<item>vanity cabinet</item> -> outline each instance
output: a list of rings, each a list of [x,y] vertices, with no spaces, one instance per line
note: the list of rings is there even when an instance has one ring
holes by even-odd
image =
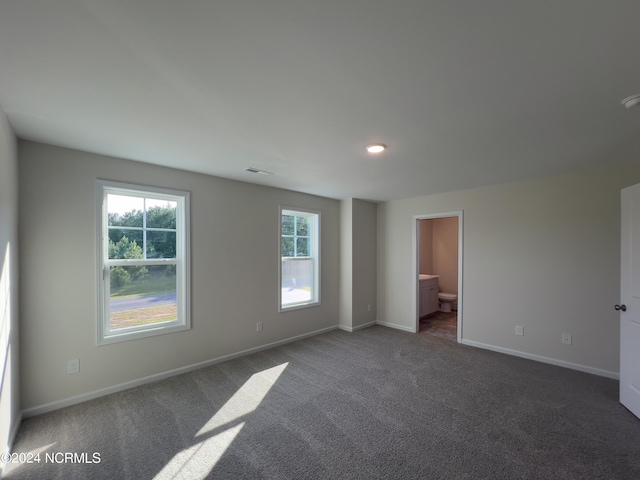
[[[419,289],[420,301],[419,316],[422,317],[433,313],[439,310],[438,291],[439,291],[438,284],[438,276],[428,276],[432,278],[422,279],[419,282]]]

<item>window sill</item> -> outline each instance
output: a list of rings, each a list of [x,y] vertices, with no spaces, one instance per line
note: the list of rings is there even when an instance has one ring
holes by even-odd
[[[98,345],[105,345],[123,342],[124,341],[139,339],[171,333],[188,330],[190,329],[190,325],[181,325],[169,326],[160,326],[143,330],[130,331],[130,332],[115,333],[108,336],[103,337],[98,340]]]
[[[289,311],[315,307],[320,306],[321,303],[318,301],[314,301],[316,302],[311,302],[299,304],[295,304],[284,306],[280,306],[279,310],[279,313],[287,312]]]

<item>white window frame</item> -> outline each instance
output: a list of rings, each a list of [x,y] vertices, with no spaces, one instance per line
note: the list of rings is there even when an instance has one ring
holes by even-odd
[[[98,300],[97,345],[103,345],[191,329],[190,307],[190,192],[102,180],[96,180],[97,227],[97,268]],[[176,202],[176,258],[166,259],[108,259],[108,211],[107,194],[141,197],[151,197]],[[115,266],[140,266],[143,265],[176,265],[176,289],[177,319],[171,322],[122,328],[112,331],[110,327],[110,267]]]
[[[321,213],[320,211],[298,207],[280,205],[278,219],[278,251],[279,255],[278,262],[278,311],[282,312],[311,307],[319,306],[321,297],[320,293],[321,265],[320,257]],[[313,284],[311,288],[311,299],[299,302],[283,305],[282,292],[282,219],[283,214],[299,216],[303,216],[313,219],[310,223],[310,251],[311,255],[308,257],[295,257],[299,259],[313,259]]]

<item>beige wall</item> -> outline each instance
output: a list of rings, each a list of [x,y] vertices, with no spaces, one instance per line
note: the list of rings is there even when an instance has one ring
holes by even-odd
[[[339,313],[339,324],[341,328],[348,331],[352,329],[353,325],[353,223],[353,199],[345,199],[340,201],[340,290]]]
[[[414,216],[464,210],[463,318],[462,336],[465,341],[566,364],[574,364],[608,376],[619,372],[619,317],[612,307],[619,302],[620,238],[620,189],[640,181],[640,165],[603,170],[388,202],[378,206],[378,274],[379,322],[409,330],[416,324],[411,311],[415,288],[412,273],[412,237]],[[561,333],[573,333],[573,345],[562,345]],[[513,335],[516,323],[525,327],[525,336]]]
[[[431,220],[433,224],[432,242],[433,246],[433,274],[439,275],[439,288],[441,292],[458,294],[458,217],[445,217]]]
[[[19,423],[20,412],[19,379],[18,297],[18,177],[16,139],[1,108],[0,109],[0,352],[2,381],[0,395],[0,452],[6,452]],[[1,469],[4,462],[0,462]]]
[[[19,145],[21,261],[21,351],[22,407],[28,409],[198,363],[324,329],[338,327],[339,247],[339,201],[160,167],[30,142],[21,141]],[[97,178],[191,191],[192,330],[96,347],[96,243],[95,182]],[[278,204],[321,210],[321,306],[278,313]],[[74,358],[80,358],[80,374],[66,375],[66,361]],[[264,331],[256,332],[256,321],[263,321]]]
[[[376,243],[376,232],[377,204],[358,199],[345,199],[340,202],[341,222],[341,249],[340,306],[340,327],[348,331],[360,328],[376,321],[377,256]]]
[[[376,226],[377,212],[377,204],[354,198],[353,203],[353,322],[354,329],[376,321],[377,256]],[[371,311],[367,308],[371,304]]]

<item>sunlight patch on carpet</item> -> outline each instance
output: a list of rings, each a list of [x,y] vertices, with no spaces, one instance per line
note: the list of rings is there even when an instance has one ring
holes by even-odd
[[[284,363],[279,365],[252,375],[245,383],[222,407],[195,436],[197,437],[212,431],[255,411],[264,398],[286,368],[289,363]]]
[[[244,421],[234,426],[201,441],[175,455],[169,463],[155,476],[153,480],[194,479],[202,479],[206,478],[243,428],[246,422]],[[255,411],[286,368],[288,363],[279,365],[252,375],[243,385],[197,433],[196,438],[208,434]]]
[[[206,478],[238,434],[244,426],[244,422],[235,426],[194,445],[187,449],[175,455],[172,459],[154,478],[154,480],[185,479],[193,480]]]

